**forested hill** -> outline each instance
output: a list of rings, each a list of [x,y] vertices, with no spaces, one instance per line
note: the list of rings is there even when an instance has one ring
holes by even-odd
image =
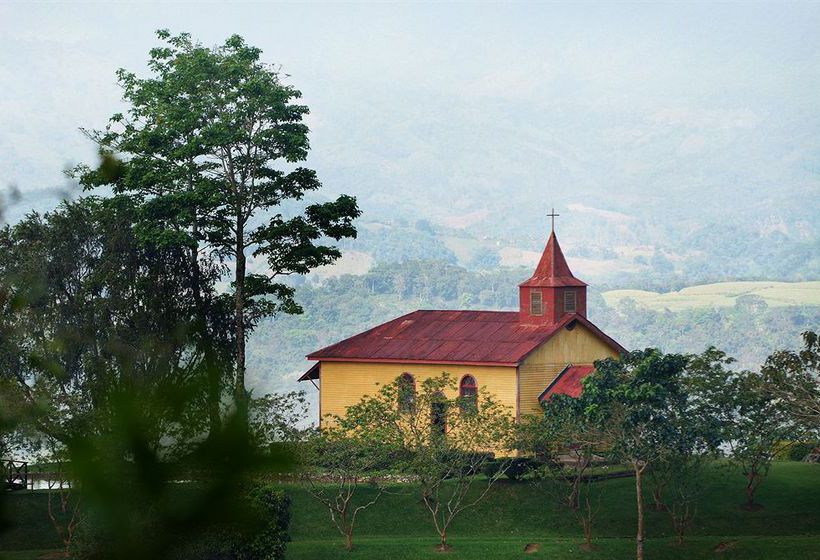
[[[471,309],[517,309],[517,284],[530,274],[527,268],[498,268],[487,271],[471,271],[459,266],[438,261],[412,261],[399,264],[379,265],[363,275],[345,275],[318,281],[315,276],[298,286],[298,299],[304,308],[304,315],[282,316],[264,321],[251,336],[249,344],[249,375],[257,393],[298,388],[295,379],[312,364],[303,358],[307,353],[412,310],[428,308]],[[745,284],[740,291],[737,284],[717,285],[693,294],[684,290],[689,299],[686,305],[678,295],[675,305],[665,306],[616,292],[601,292],[591,285],[588,309],[591,320],[628,348],[659,347],[668,351],[699,352],[711,345],[722,348],[739,360],[740,367],[757,367],[773,349],[798,346],[801,331],[820,326],[820,306],[817,301],[818,285],[814,282],[782,287],[772,292],[770,283],[760,283],[762,296]],[[797,294],[810,294],[802,299],[783,293],[789,287]]]

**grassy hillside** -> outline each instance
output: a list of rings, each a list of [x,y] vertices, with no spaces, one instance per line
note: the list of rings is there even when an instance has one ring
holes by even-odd
[[[736,305],[739,299],[750,296],[759,298],[771,307],[797,306],[820,306],[820,281],[804,282],[777,282],[760,281],[756,282],[729,282],[692,286],[676,291],[663,293],[641,290],[614,290],[603,292],[603,297],[608,306],[617,307],[624,299],[631,298],[640,306],[657,311],[669,310],[675,312],[691,309],[722,307],[730,307]]]
[[[765,507],[762,511],[746,512],[737,507],[743,500],[743,476],[736,470],[722,464],[710,470],[706,483],[708,488],[685,547],[674,546],[668,514],[649,508],[647,523],[647,555],[654,560],[713,558],[770,560],[820,557],[816,549],[820,534],[820,464],[776,463],[760,489],[758,499]],[[595,533],[596,551],[580,551],[581,530],[569,513],[530,483],[499,482],[480,505],[458,518],[449,533],[454,549],[446,558],[508,558],[527,557],[561,559],[580,558],[608,560],[634,557],[635,508],[633,479],[620,479],[599,483],[603,498]],[[354,553],[345,552],[325,510],[300,488],[288,486],[292,501],[291,536],[288,558],[294,560],[321,558],[390,558],[395,560],[442,557],[432,549],[438,540],[425,511],[412,487],[400,486],[361,515]],[[36,559],[41,553],[21,553],[20,549],[45,549],[57,545],[46,516],[44,493],[11,495],[9,507],[17,515],[18,526],[0,536],[0,550],[18,551],[7,558]],[[527,543],[537,543],[541,550],[529,556],[522,553]],[[718,555],[713,552],[720,543],[727,543],[729,550]]]
[[[691,541],[682,548],[673,545],[671,524],[665,512],[649,511],[647,557],[654,559],[726,558],[740,559],[817,558],[816,546],[820,539],[820,466],[797,463],[777,463],[760,490],[759,501],[766,506],[763,511],[748,513],[737,507],[743,500],[743,476],[736,470],[722,464],[710,471],[707,483],[709,487],[691,532]],[[548,496],[528,483],[500,482],[480,505],[457,520],[449,533],[454,549],[447,558],[585,558],[608,559],[633,558],[635,523],[634,479],[621,479],[600,483],[603,493],[602,508],[596,530],[598,550],[586,553],[578,548],[583,536],[574,519]],[[292,541],[288,558],[295,560],[314,558],[377,558],[408,559],[441,557],[433,549],[437,539],[422,505],[413,492],[386,496],[373,508],[362,515],[357,548],[352,555],[344,551],[325,511],[302,491],[293,490]],[[541,550],[531,555],[522,554],[526,543],[538,543]],[[730,543],[730,550],[716,556],[713,549],[721,542]]]
[[[692,539],[683,547],[679,547],[669,539],[649,539],[646,543],[646,557],[655,560],[680,560],[713,559],[740,560],[817,559],[817,535],[792,537],[750,537],[739,540],[732,537],[714,538],[697,537]],[[580,548],[578,539],[561,538],[538,542],[539,550],[533,553],[523,553],[526,539],[494,538],[478,538],[452,538],[455,548],[443,556],[449,560],[507,560],[513,558],[540,558],[554,560],[588,559],[593,560],[615,560],[635,558],[634,538],[601,539],[592,552]],[[390,538],[368,538],[351,553],[328,541],[294,542],[289,545],[288,560],[319,559],[338,560],[373,559],[410,560],[442,558],[442,554],[433,550],[429,543],[418,539]],[[720,543],[729,548],[724,552],[715,552]],[[29,560],[25,556],[18,560]]]

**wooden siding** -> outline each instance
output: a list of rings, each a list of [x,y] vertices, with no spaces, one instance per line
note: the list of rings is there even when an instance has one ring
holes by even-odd
[[[402,363],[368,363],[324,361],[321,365],[321,380],[320,405],[321,415],[336,415],[343,416],[347,408],[359,402],[362,396],[375,394],[380,387],[391,383],[400,375],[406,372],[413,375],[418,385],[423,379],[436,376],[447,371],[458,384],[462,376],[469,374],[475,378],[480,391],[487,391],[494,396],[497,401],[510,409],[510,415],[515,414],[517,397],[516,368],[512,367],[473,366]],[[455,397],[456,393],[447,396]]]
[[[520,366],[520,394],[519,399],[520,415],[540,413],[538,397],[567,364],[592,364],[595,360],[618,356],[617,352],[610,347],[584,326],[577,324],[572,330],[563,329],[529,355]]]

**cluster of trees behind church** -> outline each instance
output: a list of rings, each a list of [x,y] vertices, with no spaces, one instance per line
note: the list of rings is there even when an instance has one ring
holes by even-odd
[[[453,382],[446,373],[410,389],[399,380],[324,423],[324,429],[304,428],[303,394],[253,395],[246,387],[246,342],[265,316],[300,312],[293,284],[281,280],[333,262],[341,255],[335,242],[357,235],[352,221],[360,214],[354,198],[344,195],[320,203],[303,200],[321,186],[314,172],[301,166],[309,147],[300,96],[238,36],[213,49],[161,31],[162,44],[150,52],[148,79],[121,70],[118,75],[128,110],[114,116],[104,129],[85,131],[100,149],[100,164],[71,170],[88,195],[44,215],[34,214],[0,232],[0,455],[35,457],[56,475],[47,513],[74,558],[280,558],[287,539],[287,496],[269,483],[272,473],[289,473],[327,508],[347,547],[352,549],[359,513],[396,491],[416,492],[444,551],[455,518],[481,500],[500,477],[525,478],[561,502],[576,516],[591,547],[601,488],[595,481],[620,469],[634,475],[638,514],[637,553],[642,558],[644,487],[651,488],[654,506],[665,509],[682,540],[704,495],[698,478],[709,463],[727,454],[743,474],[747,509],[756,509],[755,495],[780,447],[811,439],[818,431],[818,336],[806,332],[802,352],[776,352],[757,372],[735,369],[729,356],[713,347],[699,355],[665,354],[651,348],[597,363],[581,397],[556,396],[544,406],[544,415],[516,422],[488,393],[450,398]],[[247,253],[266,261],[265,273],[247,270]]]

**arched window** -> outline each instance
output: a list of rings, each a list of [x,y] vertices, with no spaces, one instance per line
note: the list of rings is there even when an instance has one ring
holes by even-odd
[[[459,386],[459,394],[462,410],[469,411],[475,411],[477,407],[478,390],[476,381],[474,377],[470,375],[465,375],[461,380]]]
[[[404,373],[399,377],[398,390],[398,401],[399,411],[403,413],[412,412],[414,407],[415,402],[416,390],[414,377],[409,373]]]

